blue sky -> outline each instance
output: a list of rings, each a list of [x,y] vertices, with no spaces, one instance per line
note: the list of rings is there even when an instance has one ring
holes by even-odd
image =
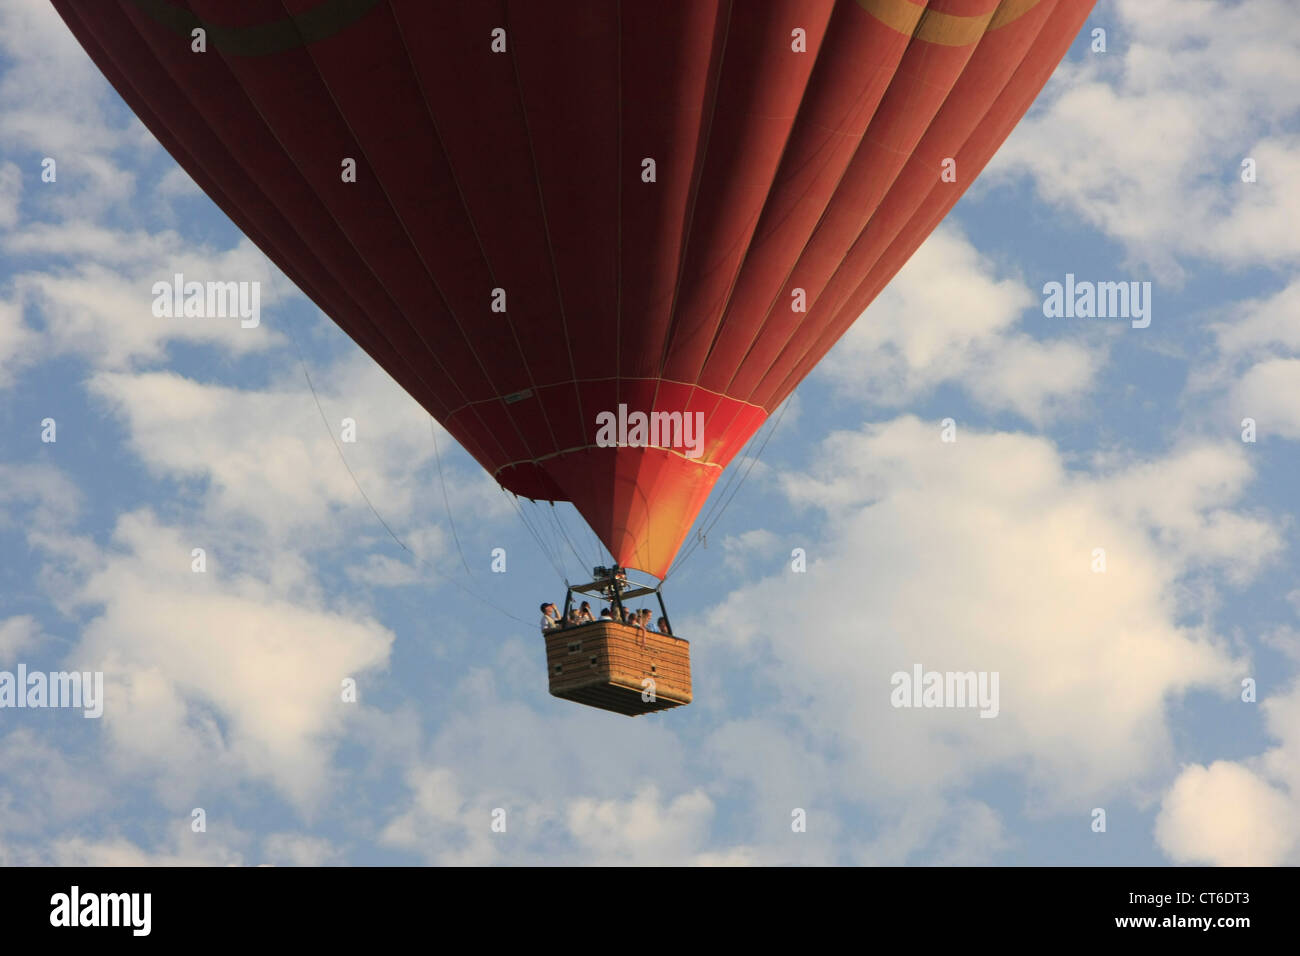
[[[695,704],[636,722],[549,698],[535,608],[597,559],[595,542],[569,507],[524,506],[525,518],[568,533],[558,574],[504,494],[441,429],[441,478],[427,416],[237,232],[129,113],[45,3],[0,0],[0,670],[103,670],[107,702],[98,721],[71,710],[0,710],[0,863],[611,863],[1116,864],[1300,862],[1300,591],[1295,544],[1300,458],[1300,26],[1285,0],[1103,0],[1035,107],[954,212],[793,398],[759,461],[706,540],[664,587],[676,630],[692,640]],[[262,324],[153,318],[150,286],[178,271],[262,281]],[[1084,280],[1152,282],[1153,322],[1044,318],[1041,287],[1069,272]],[[999,673],[1000,715],[891,707],[891,675],[913,668]],[[355,418],[359,440],[341,447],[361,489],[410,550],[399,548],[364,503],[306,387],[298,343],[328,421]],[[490,573],[492,549],[507,549],[507,573]],[[358,702],[339,700],[343,677],[357,680]],[[1106,53],[1088,49],[1093,28],[1106,30]],[[202,547],[209,570],[191,572],[191,549]],[[1242,679],[1256,680],[1258,701],[1241,701]],[[957,441],[940,441],[942,419],[955,419]],[[44,418],[57,421],[57,442],[41,442]],[[807,572],[791,570],[792,549],[806,550]],[[1244,158],[1256,159],[1257,181],[1241,181]],[[44,158],[57,161],[57,181],[41,181]],[[506,809],[506,832],[491,830],[493,809]],[[1241,441],[1245,417],[1256,420],[1257,441]],[[806,833],[791,830],[794,809],[807,811]]]

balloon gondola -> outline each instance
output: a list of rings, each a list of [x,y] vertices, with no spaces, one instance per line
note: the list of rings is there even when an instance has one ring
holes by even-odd
[[[546,654],[551,695],[633,717],[691,703],[692,697],[688,641],[673,634],[659,586],[628,579],[624,568],[615,567],[595,567],[592,582],[568,586],[562,620],[567,621],[576,596],[586,595],[609,602],[615,614],[609,619],[552,628],[545,632]],[[658,599],[661,615],[658,629],[633,626],[622,622],[622,612],[627,602],[653,595]]]

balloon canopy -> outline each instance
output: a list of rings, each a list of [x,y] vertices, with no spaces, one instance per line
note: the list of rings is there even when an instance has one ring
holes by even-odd
[[[887,283],[968,187],[1032,102],[1076,35],[1094,0],[568,0],[52,0],[59,13],[120,95],[186,171],[254,243],[510,491],[530,498],[573,503],[620,564],[663,577],[721,471]]]

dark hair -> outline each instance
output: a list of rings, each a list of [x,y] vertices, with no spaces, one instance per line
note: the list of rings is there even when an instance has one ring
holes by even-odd
[[[543,602],[540,606],[540,611],[544,612],[549,605],[549,603],[545,602]]]

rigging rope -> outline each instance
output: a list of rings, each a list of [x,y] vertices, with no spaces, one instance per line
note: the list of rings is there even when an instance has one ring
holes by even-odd
[[[449,503],[436,433],[436,424],[433,417],[429,416],[430,431],[432,436],[436,462],[438,469],[444,505],[448,520],[461,562],[470,578],[473,579],[473,573],[465,558],[450,508]]]
[[[305,378],[323,424],[339,457],[358,491],[372,513],[396,544],[429,572],[455,586],[484,604],[513,620],[526,626],[532,626],[530,622],[518,617],[472,589],[463,585],[453,577],[441,574],[417,552],[404,543],[376,508],[365,492],[356,475],[350,466],[331,428],[309,372],[305,359],[293,328],[293,322],[288,320],[285,324],[289,331]]]
[[[725,513],[730,503],[736,496],[766,447],[772,436],[777,430],[793,398],[793,394],[782,403],[781,408],[756,453],[749,461],[743,474],[710,523],[709,518],[717,507],[716,503],[701,521],[701,526],[696,537],[684,553],[679,555],[662,579],[661,585],[685,563],[698,547],[702,538],[706,538]],[[725,485],[719,499],[726,495],[727,489]],[[757,437],[757,433],[750,441],[751,447]]]

